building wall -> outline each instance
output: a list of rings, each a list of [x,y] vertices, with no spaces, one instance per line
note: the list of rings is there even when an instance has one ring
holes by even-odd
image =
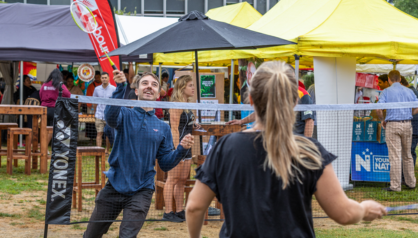
[[[235,3],[244,2],[243,0],[110,0],[113,7],[117,10],[125,10],[125,13],[135,14],[140,16],[179,17],[193,10],[197,10],[202,12],[206,12],[211,9]],[[245,0],[262,14],[266,13],[270,9],[280,0]],[[32,4],[57,5],[70,5],[72,0],[4,0],[8,3],[16,3],[16,2]]]

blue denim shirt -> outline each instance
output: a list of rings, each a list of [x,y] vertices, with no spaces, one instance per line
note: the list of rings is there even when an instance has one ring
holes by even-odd
[[[107,105],[105,109],[105,120],[109,126],[116,129],[116,136],[111,154],[108,161],[110,165],[110,169],[105,173],[113,187],[120,193],[127,195],[133,195],[138,191],[144,188],[155,189],[154,180],[156,172],[154,168],[157,157],[160,168],[166,172],[175,167],[181,160],[187,151],[180,145],[177,146],[177,150],[173,150],[173,143],[171,131],[169,125],[157,118],[154,114],[154,110],[147,112],[141,108],[136,108],[132,109],[124,107]],[[125,86],[119,83],[111,98],[124,98]]]
[[[418,100],[413,91],[408,88],[401,85],[400,83],[396,82],[389,87],[384,90],[383,91],[380,96],[378,103],[384,103],[405,102],[418,101]],[[413,118],[412,113],[412,108],[404,108],[400,109],[387,109],[385,121],[391,121],[410,120]]]

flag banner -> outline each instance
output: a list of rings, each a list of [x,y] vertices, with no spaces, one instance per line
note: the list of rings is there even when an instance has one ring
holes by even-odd
[[[78,130],[78,99],[58,98],[55,109],[53,134],[52,143],[52,153],[49,176],[46,211],[45,222],[47,224],[69,224],[70,220],[73,188],[74,174],[76,161]]]
[[[94,15],[98,25],[97,29],[93,33],[89,34],[89,36],[103,71],[109,73],[110,81],[111,85],[116,85],[113,79],[113,70],[107,58],[100,58],[105,52],[107,53],[116,49],[120,46],[117,31],[115,18],[110,1],[103,0],[99,1],[95,0],[77,0],[87,6],[91,10]],[[120,70],[120,56],[112,56],[111,59]]]

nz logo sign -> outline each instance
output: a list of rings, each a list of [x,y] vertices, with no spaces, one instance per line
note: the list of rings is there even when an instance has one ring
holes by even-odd
[[[368,172],[371,172],[371,169],[373,169],[373,172],[389,172],[390,170],[389,156],[373,155],[373,154],[367,147],[362,153],[362,155],[357,154],[355,155],[356,167],[356,171],[361,171],[361,167]]]
[[[390,181],[389,174],[390,170],[390,166],[389,157],[387,154],[387,148],[385,144],[369,143],[358,143],[354,142],[352,150],[352,167],[351,171],[353,180],[362,181],[372,181],[381,182]],[[360,145],[367,145],[365,146],[358,146]]]

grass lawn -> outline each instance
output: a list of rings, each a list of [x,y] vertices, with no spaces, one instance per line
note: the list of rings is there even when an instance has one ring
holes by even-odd
[[[408,230],[398,231],[382,229],[375,229],[363,228],[353,229],[339,228],[334,229],[315,229],[316,237],[321,238],[331,238],[344,237],[367,238],[380,237],[391,238],[395,238],[418,237],[418,233]]]

